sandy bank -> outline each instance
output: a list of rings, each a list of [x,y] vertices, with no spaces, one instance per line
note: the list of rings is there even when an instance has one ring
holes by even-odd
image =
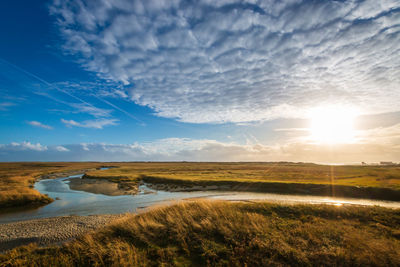
[[[112,182],[105,179],[92,179],[70,178],[69,181],[69,187],[73,190],[83,191],[98,194],[102,194],[112,196],[125,195],[136,194],[138,191],[137,186],[131,187],[125,187],[124,184]]]
[[[48,218],[31,220],[4,224],[0,224],[0,252],[19,246],[31,243],[36,243],[41,246],[61,243],[70,240],[90,231],[96,229],[103,227],[114,220],[119,218],[124,215],[92,215],[90,216],[68,216]]]

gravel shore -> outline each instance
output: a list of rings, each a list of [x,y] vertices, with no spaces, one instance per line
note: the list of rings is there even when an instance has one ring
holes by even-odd
[[[59,244],[77,237],[92,230],[103,227],[116,219],[120,218],[124,215],[93,215],[89,216],[67,216],[30,220],[4,224],[0,224],[0,253],[18,246],[25,245],[32,243],[36,243],[40,246],[44,246],[54,244]]]

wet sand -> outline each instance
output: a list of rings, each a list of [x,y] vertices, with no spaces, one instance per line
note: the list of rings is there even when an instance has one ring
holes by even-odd
[[[40,246],[45,246],[53,244],[59,244],[73,239],[81,235],[105,226],[115,220],[122,217],[124,215],[93,215],[89,216],[68,216],[39,219],[17,222],[4,224],[0,224],[0,252],[2,252],[22,245],[26,245],[34,242]]]
[[[89,178],[91,179],[77,178],[69,178],[69,185],[70,189],[79,191],[83,191],[92,193],[97,194],[101,194],[111,196],[127,195],[136,194],[138,191],[137,187],[124,187],[124,183],[117,183],[109,181],[105,179],[95,179]]]

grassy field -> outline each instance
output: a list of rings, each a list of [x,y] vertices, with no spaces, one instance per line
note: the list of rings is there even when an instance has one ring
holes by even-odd
[[[210,182],[228,181],[241,182],[273,182],[284,183],[329,184],[333,183],[339,185],[360,186],[390,188],[400,190],[400,166],[335,166],[300,163],[127,163],[122,164],[120,168],[114,168],[103,171],[92,171],[87,173],[89,176],[104,177],[118,181],[118,179],[129,179],[136,180],[148,177],[180,181],[185,182],[199,182],[203,181]]]
[[[278,193],[285,194],[296,194],[364,198],[400,201],[400,166],[335,166],[298,163],[182,163],[131,163],[115,168],[104,171],[93,171],[87,173],[86,178],[105,178],[115,182],[126,183],[143,181],[155,185],[162,185],[155,188],[163,190],[202,190],[207,187],[213,186],[220,190]]]
[[[41,194],[32,188],[34,181],[40,176],[60,173],[66,175],[73,171],[86,171],[88,177],[105,178],[118,183],[126,187],[133,187],[141,180],[153,183],[176,184],[188,186],[199,185],[213,185],[228,184],[244,185],[244,190],[255,190],[250,187],[253,183],[255,188],[263,190],[263,183],[271,191],[285,193],[314,193],[303,186],[311,184],[316,185],[356,186],[376,188],[384,188],[394,190],[396,195],[392,196],[393,192],[378,192],[377,198],[389,196],[391,200],[397,200],[400,193],[400,166],[333,166],[299,163],[189,163],[182,162],[172,163],[104,163],[84,162],[82,163],[0,163],[0,210],[5,208],[41,205],[51,202],[50,198]],[[350,192],[348,196],[367,197],[375,192],[366,191],[359,195]],[[289,188],[271,187],[272,183],[293,185]],[[118,167],[107,170],[95,170],[102,166],[113,166]],[[311,188],[318,193],[322,192],[320,188]]]
[[[0,210],[17,207],[36,206],[43,205],[51,202],[53,200],[45,195],[39,193],[39,192],[32,188],[36,179],[44,175],[50,175],[60,173],[68,173],[72,171],[93,169],[104,165],[104,163],[0,163]]]
[[[137,215],[127,215],[119,221],[97,232],[84,236],[61,247],[38,248],[34,245],[18,248],[0,256],[0,266],[207,266],[370,266],[400,266],[400,210],[393,210],[375,207],[371,208],[364,207],[309,205],[282,205],[263,203],[243,203],[198,201],[180,203],[172,206],[162,207]]]

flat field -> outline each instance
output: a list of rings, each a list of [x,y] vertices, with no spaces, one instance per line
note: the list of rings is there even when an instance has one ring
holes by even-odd
[[[156,184],[170,184],[188,186],[199,185],[203,186],[212,185],[234,185],[241,190],[265,189],[264,185],[268,187],[269,192],[296,193],[300,190],[306,193],[321,192],[322,188],[302,188],[306,185],[314,185],[362,187],[392,190],[388,192],[384,191],[377,193],[375,199],[390,196],[389,200],[399,200],[400,188],[400,166],[334,166],[303,163],[207,163],[169,162],[109,163],[87,162],[80,163],[74,162],[39,163],[31,162],[29,163],[0,163],[0,209],[46,204],[52,201],[49,197],[41,194],[32,188],[35,180],[41,177],[54,177],[85,172],[87,178],[103,178],[119,183],[128,188],[134,188],[142,180]],[[364,191],[357,195],[353,191],[345,196],[367,197],[375,193],[371,191]],[[104,166],[112,166],[117,167],[106,170],[96,170]],[[282,185],[292,185],[283,189]],[[273,188],[272,184],[278,185]]]
[[[222,181],[231,182],[251,182],[321,184],[329,184],[386,188],[388,188],[400,190],[400,166],[341,166],[321,165],[306,163],[187,163],[183,162],[169,163],[147,163],[122,163],[119,168],[113,168],[108,170],[96,171],[91,171],[87,173],[88,176],[118,180],[123,179],[137,180],[148,177],[185,182],[218,182]]]

